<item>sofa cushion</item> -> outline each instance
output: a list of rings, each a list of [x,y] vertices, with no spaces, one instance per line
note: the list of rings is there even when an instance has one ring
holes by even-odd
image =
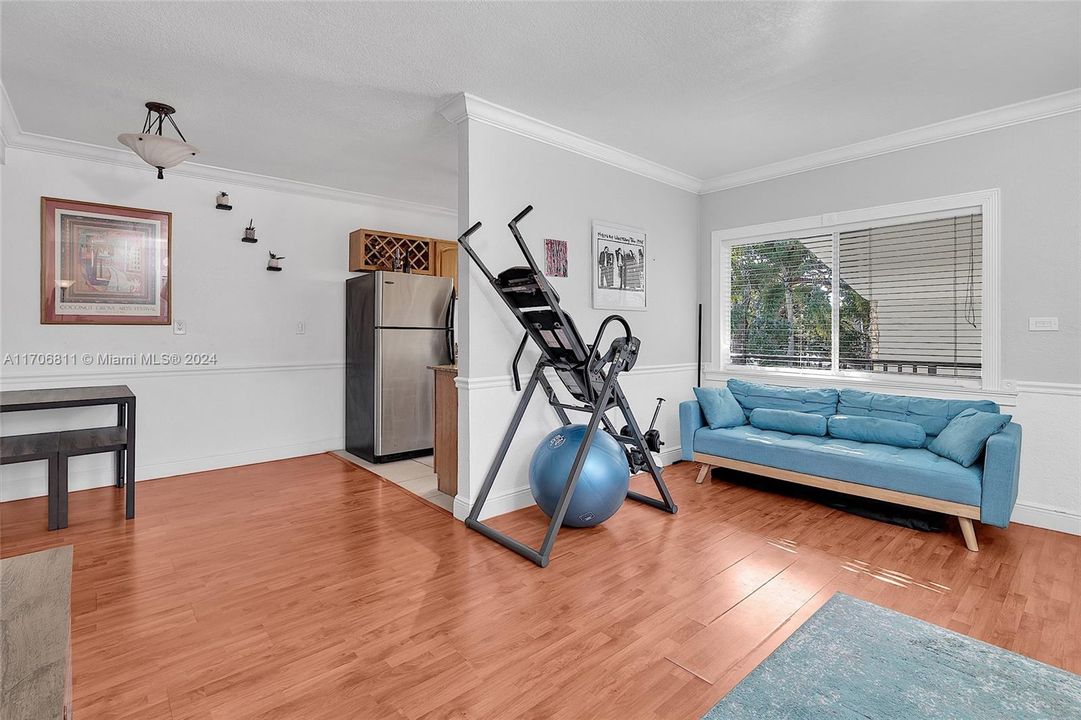
[[[935,454],[924,448],[906,448],[828,437],[817,437],[762,430],[749,425],[739,427],[713,430],[702,428],[694,434],[694,451],[779,468],[917,495],[977,506],[981,505],[981,466],[977,464],[967,468]]]
[[[760,408],[777,409],[819,414],[827,417],[837,412],[838,392],[834,389],[827,389],[784,387],[747,382],[733,378],[727,381],[728,387],[748,415],[755,409]]]
[[[839,402],[837,414],[857,416],[868,416],[915,423],[923,428],[929,439],[939,434],[957,414],[966,409],[972,408],[986,412],[997,413],[999,409],[995,403],[985,400],[948,400],[929,398],[891,395],[846,389],[842,389],[839,394]]]
[[[713,429],[743,425],[748,421],[741,407],[727,387],[716,388],[712,387],[694,387],[693,391],[701,407],[702,413],[708,426]]]
[[[928,448],[931,452],[954,461],[965,467],[971,466],[980,456],[989,437],[1001,430],[1011,421],[1012,416],[978,411],[974,409],[967,409],[959,413],[931,443]]]
[[[831,436],[844,439],[902,447],[919,448],[924,446],[926,441],[926,433],[920,425],[914,423],[867,416],[834,415],[828,419],[828,431]]]
[[[774,430],[794,434],[818,436],[826,436],[827,426],[827,418],[819,414],[764,408],[756,408],[751,412],[750,423],[757,428],[765,430]]]

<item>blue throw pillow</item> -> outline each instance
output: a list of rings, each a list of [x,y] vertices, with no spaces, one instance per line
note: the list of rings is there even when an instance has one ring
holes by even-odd
[[[1012,421],[1012,416],[966,409],[953,418],[944,430],[928,445],[928,450],[938,455],[954,461],[965,467],[969,467],[979,458],[983,451],[988,438],[1002,429]]]
[[[765,430],[772,430],[795,434],[818,436],[825,436],[827,429],[827,418],[818,414],[786,410],[762,408],[755,408],[750,415],[750,422],[754,427]]]
[[[706,388],[694,387],[693,391],[700,405],[703,414],[710,429],[727,428],[739,426],[746,424],[746,417],[741,407],[727,387],[719,388],[710,387]]]
[[[830,435],[837,438],[909,448],[922,448],[926,440],[926,432],[920,425],[910,422],[863,416],[836,415],[828,418],[828,430]]]
[[[985,400],[950,400],[911,396],[901,396],[867,392],[858,390],[842,389],[839,394],[838,415],[855,416],[868,416],[919,424],[930,437],[942,432],[948,424],[950,420],[962,411],[970,408],[986,412],[996,413],[1000,410],[995,403]]]
[[[827,417],[837,413],[838,391],[830,388],[810,388],[777,386],[754,383],[732,378],[727,381],[727,385],[740,405],[749,413],[758,408],[779,409],[819,414]]]

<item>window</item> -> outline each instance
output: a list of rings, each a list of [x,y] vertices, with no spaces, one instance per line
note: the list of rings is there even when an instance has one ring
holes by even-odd
[[[957,377],[980,378],[981,363],[982,222],[979,214],[839,233],[841,293],[839,368],[876,372],[900,372]]]
[[[731,249],[731,360],[732,364],[780,367],[831,368],[833,240],[832,235],[808,238],[775,240],[735,246]]]
[[[983,342],[982,296],[983,282],[983,227],[981,211],[968,211],[903,222],[845,224],[828,233],[757,241],[733,240],[727,245],[729,362],[733,365],[827,370],[832,372],[897,373],[965,379],[981,379]]]

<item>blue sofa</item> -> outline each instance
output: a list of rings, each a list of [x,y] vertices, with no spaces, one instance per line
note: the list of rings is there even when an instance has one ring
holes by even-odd
[[[928,437],[922,447],[903,447],[824,436],[796,434],[760,429],[749,424],[717,429],[709,428],[697,401],[687,401],[680,404],[682,459],[702,463],[697,482],[702,483],[713,467],[724,467],[831,490],[957,515],[968,549],[978,551],[973,520],[1006,528],[1016,500],[1020,465],[1021,427],[1013,422],[987,440],[983,456],[968,468],[927,450],[927,445],[961,412],[967,408],[998,413],[1000,408],[990,401],[947,400],[879,394],[856,390],[779,387],[729,379],[728,388],[748,417],[757,408],[792,410],[823,415],[867,416],[920,424]]]

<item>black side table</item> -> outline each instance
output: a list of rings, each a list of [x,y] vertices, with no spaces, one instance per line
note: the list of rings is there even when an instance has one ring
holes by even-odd
[[[105,405],[117,405],[117,429],[123,428],[125,440],[123,449],[112,450],[113,444],[109,449],[115,453],[115,486],[125,488],[126,496],[125,516],[130,519],[135,517],[135,444],[136,422],[136,395],[125,385],[113,386],[103,386],[6,391],[0,392],[0,412],[14,412]],[[72,454],[84,454],[85,451]]]

